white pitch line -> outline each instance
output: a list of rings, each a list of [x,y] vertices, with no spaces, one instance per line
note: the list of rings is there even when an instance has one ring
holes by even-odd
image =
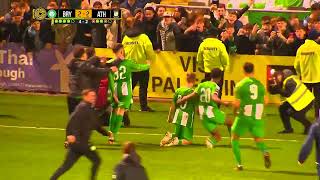
[[[56,130],[63,131],[66,130],[62,128],[58,128],[42,127],[24,126],[16,126],[4,125],[0,125],[0,127],[5,128],[11,128],[24,129],[28,129],[45,130]],[[128,132],[126,133],[120,133],[118,134],[129,135],[139,135],[156,136],[163,136],[163,134],[151,133],[139,133],[131,132],[133,133]],[[294,140],[280,139],[264,139],[267,141],[285,142],[299,142],[298,140]],[[195,135],[193,136],[195,137],[204,138],[208,137],[209,136]],[[247,140],[251,140],[254,138],[242,138],[240,139]],[[230,139],[230,137],[221,137],[224,139]]]

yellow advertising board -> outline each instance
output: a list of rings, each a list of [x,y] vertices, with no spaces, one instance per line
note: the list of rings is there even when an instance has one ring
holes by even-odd
[[[157,54],[156,59],[151,65],[148,93],[148,97],[159,98],[172,98],[174,92],[177,88],[186,85],[186,74],[189,72],[194,72],[197,76],[197,81],[199,84],[204,77],[204,75],[197,66],[196,61],[196,53],[184,52],[179,52],[175,53],[171,52],[161,52]],[[245,62],[252,62],[255,66],[255,72],[256,78],[262,82],[267,87],[267,66],[293,66],[294,61],[294,57],[263,56],[245,55],[235,55],[230,57],[230,67],[229,71],[225,72],[225,76],[223,90],[223,100],[233,100],[234,94],[234,88],[237,82],[244,78],[242,67]],[[96,51],[98,56],[104,56],[112,58],[113,56],[111,50],[103,49],[97,49]],[[270,103],[277,103],[281,100],[278,95],[268,95],[269,97]],[[138,91],[136,89],[134,95],[137,95]]]

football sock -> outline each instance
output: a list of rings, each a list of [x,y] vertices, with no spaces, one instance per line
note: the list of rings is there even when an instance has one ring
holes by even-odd
[[[267,148],[264,142],[256,142],[256,145],[261,152],[265,153],[269,152],[267,150]]]
[[[115,124],[116,120],[117,116],[116,118],[116,113],[115,112],[111,112],[109,123],[109,132],[110,130],[113,134],[114,132]]]
[[[241,158],[240,147],[239,140],[233,140],[231,141],[232,145],[232,149],[234,154],[234,156],[238,165],[241,165]]]

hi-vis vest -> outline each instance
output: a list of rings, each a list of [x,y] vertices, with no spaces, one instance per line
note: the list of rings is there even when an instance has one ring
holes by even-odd
[[[290,96],[291,97],[286,98],[286,100],[296,111],[300,111],[309,105],[315,98],[312,92],[310,92],[308,88],[299,80],[294,77],[295,76],[291,76],[287,78],[286,78],[283,84],[283,87],[284,89],[287,82],[287,81],[291,79],[295,81],[297,85],[294,91]]]

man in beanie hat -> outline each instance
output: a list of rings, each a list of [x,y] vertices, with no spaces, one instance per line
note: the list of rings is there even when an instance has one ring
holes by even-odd
[[[283,72],[283,87],[279,90],[279,94],[280,94],[287,99],[280,105],[279,110],[280,116],[284,126],[285,130],[278,133],[282,134],[293,133],[293,129],[290,122],[290,117],[292,117],[303,125],[305,129],[303,134],[307,134],[311,125],[311,123],[306,119],[306,114],[310,109],[312,105],[312,101],[314,100],[314,96],[300,80],[295,76],[291,70],[285,69]]]

